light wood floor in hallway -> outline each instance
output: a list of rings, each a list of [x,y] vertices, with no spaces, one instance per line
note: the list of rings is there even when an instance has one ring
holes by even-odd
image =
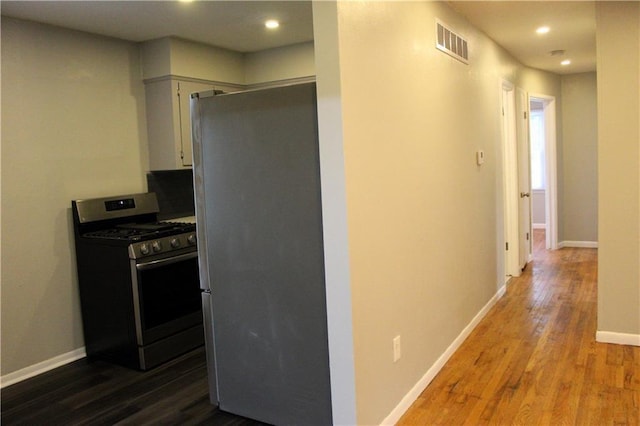
[[[517,425],[640,425],[640,347],[595,343],[597,304],[596,295],[597,249],[570,248],[548,251],[544,249],[544,230],[534,232],[534,258],[520,277],[511,280],[506,292],[402,418],[397,425]]]

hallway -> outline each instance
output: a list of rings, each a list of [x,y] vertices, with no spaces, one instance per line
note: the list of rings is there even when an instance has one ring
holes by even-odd
[[[544,250],[544,230],[534,230],[534,258],[520,277],[512,279],[505,293],[398,423],[398,425],[475,425],[479,424],[562,425],[566,424],[593,425],[619,424],[640,425],[640,347],[595,343],[597,304],[597,249],[567,248],[551,251]]]

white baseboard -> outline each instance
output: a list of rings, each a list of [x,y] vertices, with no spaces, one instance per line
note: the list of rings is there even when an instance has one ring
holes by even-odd
[[[535,229],[546,229],[546,223],[532,223],[532,228]]]
[[[506,291],[506,285],[503,285],[489,301],[462,331],[445,351],[427,371],[424,375],[402,399],[400,402],[382,422],[381,425],[395,425],[404,414],[415,401],[443,367],[450,358],[478,324],[486,315],[489,311],[504,294]]]
[[[625,345],[640,346],[640,334],[631,334],[621,333],[602,331],[596,331],[596,342],[607,343]]]
[[[560,248],[566,247],[577,248],[598,248],[598,242],[596,241],[563,241],[558,244],[559,249]]]
[[[72,351],[24,368],[0,377],[0,388],[3,388],[51,370],[58,367],[80,359],[86,357],[86,351],[84,347]]]

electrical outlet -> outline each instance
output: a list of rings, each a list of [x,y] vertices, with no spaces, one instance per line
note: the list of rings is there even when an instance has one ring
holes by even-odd
[[[393,339],[393,361],[396,362],[401,358],[401,345],[400,334]]]

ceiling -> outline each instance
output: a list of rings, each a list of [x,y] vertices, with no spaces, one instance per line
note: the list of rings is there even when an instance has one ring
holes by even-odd
[[[197,1],[186,3],[174,1],[3,1],[0,5],[2,15],[25,19],[137,42],[171,36],[192,40],[240,52],[251,52],[313,40],[312,6],[310,1]],[[591,71],[595,70],[595,1],[550,1],[449,1],[450,5],[525,65],[561,74]],[[268,30],[263,26],[266,19],[278,19],[282,25],[276,30]],[[552,30],[544,36],[537,35],[534,30],[542,25],[548,25]],[[550,56],[552,50],[565,50],[564,56]],[[571,65],[564,67],[559,64],[562,59],[571,59]]]
[[[170,36],[174,36],[241,52],[252,52],[314,40],[311,1],[196,1],[192,2],[162,1],[4,1],[0,1],[0,12],[4,15],[93,33],[138,42]],[[268,19],[280,20],[280,28],[270,31],[263,24]]]
[[[566,74],[591,71],[596,71],[595,1],[556,1],[540,0],[538,1],[450,1],[450,5],[469,20],[474,25],[503,47],[522,63],[530,67],[549,71],[559,74]],[[547,34],[539,35],[534,31],[541,26],[548,26],[550,30]],[[564,55],[552,56],[550,52],[564,49]],[[567,67],[559,64],[564,58],[572,61]]]

